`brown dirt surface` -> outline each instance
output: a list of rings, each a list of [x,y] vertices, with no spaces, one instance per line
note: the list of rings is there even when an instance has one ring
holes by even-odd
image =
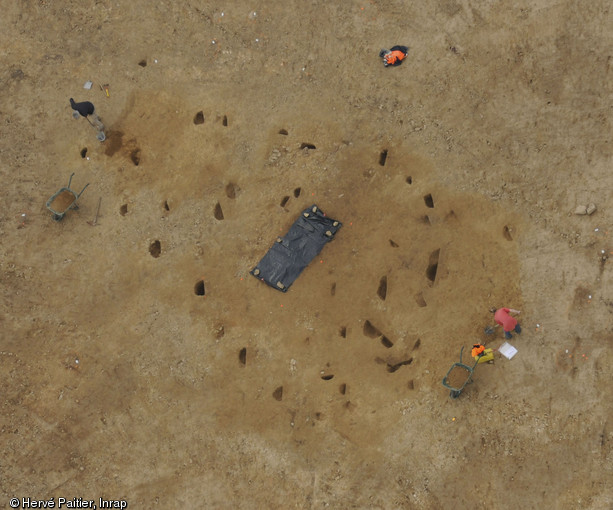
[[[50,205],[51,209],[56,212],[61,213],[65,212],[68,207],[75,201],[75,195],[71,191],[65,190],[57,195],[53,200]]]
[[[0,53],[0,142],[3,213],[0,217],[0,405],[0,507],[11,498],[125,499],[131,508],[589,509],[612,509],[613,449],[613,269],[612,74],[613,14],[609,2],[534,1],[506,2],[431,1],[255,2],[108,0],[4,2],[0,24],[5,42]],[[344,226],[285,294],[248,274],[277,238],[313,203]],[[462,349],[481,341],[494,349],[504,342],[501,329],[486,337],[492,306],[519,308],[522,333],[511,340],[519,354],[478,368],[458,400],[441,383]],[[91,183],[76,209],[56,223],[44,204],[73,172],[76,187]],[[85,119],[73,119],[69,99],[92,101],[107,130],[102,144]],[[377,53],[398,43],[411,47],[400,67],[384,68]],[[578,205],[597,204],[593,215],[573,215]],[[96,227],[91,226],[100,197],[102,205]]]
[[[471,373],[466,369],[460,366],[454,366],[450,371],[447,376],[447,383],[451,388],[461,389],[467,381]]]

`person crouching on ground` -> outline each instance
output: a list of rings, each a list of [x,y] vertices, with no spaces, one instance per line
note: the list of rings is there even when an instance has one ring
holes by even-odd
[[[94,104],[88,101],[76,103],[73,98],[70,98],[70,104],[73,111],[73,117],[77,120],[80,116],[87,119],[90,124],[98,130],[99,134],[98,138],[102,141],[106,138],[104,133],[105,129],[104,125],[95,110]]]
[[[475,360],[479,363],[486,363],[484,362],[492,363],[494,359],[493,350],[492,348],[486,349],[484,345],[480,344],[474,344],[472,349],[471,354]]]
[[[522,313],[518,310],[507,308],[502,308],[498,309],[492,308],[491,310],[494,314],[495,322],[503,327],[504,333],[506,339],[511,339],[512,337],[511,331],[515,331],[517,334],[521,334],[521,328],[516,318],[513,317],[509,314],[518,314]]]
[[[405,46],[392,46],[391,50],[382,49],[378,55],[383,59],[383,63],[385,67],[391,66],[395,66],[400,65],[405,58],[408,52],[409,47]]]

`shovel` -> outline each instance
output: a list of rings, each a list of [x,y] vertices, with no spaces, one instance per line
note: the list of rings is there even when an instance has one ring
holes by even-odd
[[[97,209],[95,217],[93,221],[87,221],[88,224],[92,226],[96,226],[99,214],[101,202],[101,197],[100,196]]]
[[[490,335],[494,333],[496,328],[500,325],[496,324],[493,326],[486,326],[484,330],[485,334]]]

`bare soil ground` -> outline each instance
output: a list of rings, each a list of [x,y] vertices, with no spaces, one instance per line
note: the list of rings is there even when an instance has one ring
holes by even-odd
[[[8,507],[9,497],[125,499],[131,508],[613,509],[612,322],[612,78],[613,18],[609,2],[531,1],[339,2],[32,0],[1,3],[0,142],[2,213],[0,217],[0,507]],[[344,226],[285,295],[263,284],[248,273],[304,208],[315,204]],[[511,339],[519,354],[476,367],[472,382],[455,401],[441,383],[452,364],[478,340],[496,349],[504,340],[500,330],[487,337],[483,329],[492,323],[491,306],[521,309],[522,334]],[[58,223],[44,204],[73,174],[72,190],[91,185]],[[85,119],[73,120],[68,98],[92,101],[108,130],[103,143]],[[405,63],[384,69],[377,52],[396,43],[411,47]],[[576,206],[596,203],[593,215],[573,215]]]

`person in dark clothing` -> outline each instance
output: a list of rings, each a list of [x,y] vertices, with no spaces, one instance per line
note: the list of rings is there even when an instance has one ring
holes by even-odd
[[[80,116],[86,118],[91,125],[96,128],[98,132],[97,137],[99,141],[104,141],[106,137],[104,131],[104,125],[98,115],[96,114],[94,104],[88,101],[80,102],[75,102],[73,98],[70,98],[70,104],[73,110],[73,116],[76,120]]]
[[[408,53],[408,46],[400,46],[396,45],[391,48],[391,50],[383,49],[380,51],[379,56],[383,59],[383,63],[385,67],[392,66],[396,66],[400,65]]]
[[[70,103],[73,110],[78,113],[83,117],[94,114],[95,110],[94,104],[88,101],[76,103],[73,98],[70,98]]]

